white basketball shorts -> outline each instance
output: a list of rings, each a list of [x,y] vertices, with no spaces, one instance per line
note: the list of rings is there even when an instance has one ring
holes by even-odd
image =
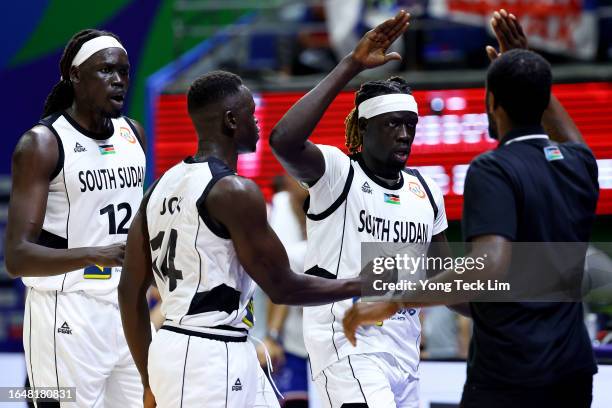
[[[255,349],[249,341],[225,341],[206,338],[204,334],[191,331],[162,326],[150,345],[148,362],[149,384],[156,400],[157,406],[161,408],[191,407],[212,408],[223,408],[280,407],[277,398],[258,361]]]
[[[343,358],[329,366],[314,379],[322,405],[327,408],[341,408],[345,407],[360,408],[419,408],[418,379],[401,368],[397,361],[391,354],[383,353],[354,354]]]
[[[117,407],[142,407],[143,390],[140,377],[125,340],[118,306],[111,303],[101,301],[82,292],[41,291],[34,289],[28,289],[25,311],[23,340],[28,374],[31,387],[76,387],[76,404],[60,400],[60,407],[112,408]]]

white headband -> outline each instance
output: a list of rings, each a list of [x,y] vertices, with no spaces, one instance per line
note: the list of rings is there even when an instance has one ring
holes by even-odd
[[[111,48],[119,48],[128,53],[118,40],[111,36],[100,36],[92,39],[84,43],[81,47],[72,61],[71,66],[79,66],[94,54],[99,51],[104,49]]]
[[[404,111],[408,111],[416,113],[418,116],[418,109],[416,101],[412,95],[406,94],[387,94],[371,98],[358,105],[358,117],[368,119],[375,116],[389,112]]]

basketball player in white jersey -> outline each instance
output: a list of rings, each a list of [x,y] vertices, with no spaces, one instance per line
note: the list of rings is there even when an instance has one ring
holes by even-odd
[[[202,76],[191,85],[188,94],[188,110],[198,136],[198,152],[168,170],[147,192],[129,231],[124,269],[119,287],[119,299],[125,333],[145,388],[145,406],[176,407],[278,407],[278,401],[259,365],[254,347],[247,341],[248,331],[253,324],[252,297],[256,282],[276,304],[319,304],[359,296],[361,278],[332,281],[291,272],[284,247],[267,222],[266,206],[262,193],[254,182],[236,175],[238,154],[255,150],[258,137],[254,98],[238,76],[227,72],[215,71]],[[145,294],[154,277],[160,292],[165,323],[152,341]]]
[[[122,331],[116,290],[120,275],[128,229],[142,197],[145,166],[144,135],[140,125],[120,114],[129,84],[129,62],[125,49],[113,34],[96,30],[85,30],[75,34],[66,47],[60,62],[61,79],[47,98],[42,119],[21,137],[13,155],[12,182],[6,245],[6,265],[12,277],[21,277],[28,290],[26,301],[23,338],[29,382],[34,391],[48,386],[58,391],[58,397],[70,397],[63,387],[76,387],[76,406],[62,398],[51,406],[106,407],[142,407],[142,386]]]
[[[291,175],[309,187],[310,199],[307,217],[308,246],[304,273],[333,280],[355,276],[360,267],[361,242],[390,242],[415,243],[427,246],[430,241],[447,241],[443,232],[447,227],[442,193],[432,180],[422,176],[416,170],[404,169],[410,152],[418,119],[417,105],[406,83],[400,78],[364,83],[356,94],[356,107],[346,119],[346,143],[351,155],[347,156],[335,147],[313,144],[308,138],[329,105],[346,84],[360,72],[400,58],[397,53],[386,54],[387,49],[408,27],[409,14],[402,12],[366,33],[353,52],[344,58],[328,76],[290,109],[272,131],[270,143],[276,156]],[[418,407],[418,374],[420,325],[417,309],[403,309],[379,325],[360,330],[357,348],[351,345],[343,333],[342,320],[345,313],[357,299],[304,309],[304,334],[314,379],[322,401],[328,407],[368,407],[373,408]]]

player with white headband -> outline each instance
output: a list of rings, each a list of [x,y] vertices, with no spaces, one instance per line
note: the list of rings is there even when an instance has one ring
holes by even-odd
[[[21,137],[13,155],[12,186],[6,241],[6,263],[8,271],[13,277],[21,277],[27,288],[23,339],[29,383],[34,392],[49,390],[54,403],[35,401],[36,406],[123,407],[141,407],[143,403],[143,386],[123,333],[117,298],[117,291],[128,228],[142,198],[145,167],[144,132],[139,124],[121,114],[129,83],[129,64],[127,52],[113,33],[89,29],[75,34],[66,46],[60,61],[60,79],[47,98],[41,120]]]
[[[446,241],[444,231],[447,227],[442,193],[433,181],[413,169],[405,168],[414,138],[418,115],[417,105],[406,82],[399,77],[364,83],[356,93],[355,108],[346,119],[346,145],[351,155],[346,155],[339,148],[312,143],[308,139],[329,105],[346,84],[360,72],[401,58],[397,53],[386,54],[388,48],[408,27],[409,15],[403,11],[365,34],[354,50],[341,61],[328,76],[290,109],[272,131],[270,141],[273,151],[288,173],[309,187],[310,199],[307,208],[307,224],[308,246],[304,273],[331,279],[354,277],[361,270],[361,242],[390,242],[417,243],[428,246],[431,241]],[[343,334],[342,319],[345,313],[357,299],[336,302],[331,305],[304,308],[304,334],[314,379],[325,407],[419,407],[418,378],[420,324],[417,309],[401,310],[389,319],[376,326],[359,329],[357,348],[351,345]]]

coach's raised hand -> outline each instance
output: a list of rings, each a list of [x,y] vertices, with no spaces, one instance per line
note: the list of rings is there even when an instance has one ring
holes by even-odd
[[[351,55],[352,59],[359,64],[362,69],[373,68],[384,64],[392,60],[401,60],[401,56],[396,52],[386,53],[391,44],[405,32],[409,25],[409,20],[410,16],[406,11],[402,10],[395,17],[385,21],[366,33],[357,45]]]
[[[488,56],[491,61],[495,60],[502,53],[512,49],[527,49],[528,45],[527,38],[517,18],[513,14],[509,13],[504,9],[494,12],[490,22],[493,31],[497,39],[499,46],[499,53],[493,46],[487,46],[486,51]]]

